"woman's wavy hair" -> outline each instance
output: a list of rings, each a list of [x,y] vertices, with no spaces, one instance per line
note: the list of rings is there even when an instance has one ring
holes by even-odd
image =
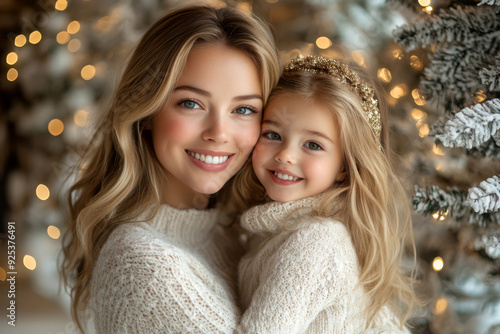
[[[110,234],[117,226],[131,221],[153,205],[157,210],[160,204],[163,185],[165,181],[164,174],[152,147],[150,131],[146,130],[152,118],[169,98],[184,68],[189,52],[194,46],[206,43],[218,43],[236,48],[246,54],[253,60],[260,72],[264,102],[278,80],[280,71],[276,46],[268,25],[252,14],[230,7],[219,9],[203,5],[195,5],[179,9],[158,20],[144,35],[131,57],[115,92],[109,107],[99,121],[97,128],[82,160],[76,167],[78,171],[77,179],[68,194],[69,210],[69,224],[63,239],[63,257],[61,272],[65,285],[70,288],[72,300],[72,315],[79,328],[83,332],[81,318],[90,298],[89,287],[92,272],[100,250]],[[228,191],[228,186],[220,192]]]
[[[403,327],[411,315],[414,307],[423,303],[415,296],[413,285],[415,279],[416,253],[409,204],[406,192],[399,180],[393,166],[394,155],[389,152],[387,124],[387,113],[382,95],[377,93],[383,126],[380,140],[376,137],[365,117],[359,96],[333,77],[323,74],[315,74],[300,71],[283,73],[270,98],[283,95],[303,98],[325,107],[332,112],[338,122],[339,136],[343,153],[343,176],[320,196],[316,214],[343,222],[350,233],[360,263],[360,278],[358,284],[362,286],[369,297],[370,301],[365,311],[368,315],[369,324],[384,305],[390,304],[397,313]],[[259,182],[252,168],[251,162],[248,162],[236,177],[233,193],[238,207],[242,210],[269,200],[266,195],[265,190]],[[399,270],[403,255],[411,255],[414,264],[411,272],[404,273]],[[350,65],[364,80],[376,88],[370,75],[358,66]]]

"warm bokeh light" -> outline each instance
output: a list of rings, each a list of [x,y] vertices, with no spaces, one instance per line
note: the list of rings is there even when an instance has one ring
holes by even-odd
[[[441,221],[445,220],[449,212],[448,210],[444,211],[439,210],[432,214],[433,219],[437,221]],[[439,169],[436,167],[437,170],[439,170],[443,167],[439,165],[440,168]]]
[[[101,18],[96,22],[95,26],[98,30],[105,31],[109,31],[112,27],[114,23],[111,17],[107,16],[105,16]]]
[[[239,8],[248,12],[251,12],[252,11],[252,7],[250,3],[248,2],[241,2],[236,6]]]
[[[64,11],[67,8],[68,4],[66,0],[57,0],[56,4],[55,5],[55,9],[60,11]]]
[[[426,102],[423,96],[421,95],[419,90],[417,89],[412,90],[412,93],[411,93],[415,103],[416,104],[419,106],[422,106],[426,104]]]
[[[437,315],[442,314],[446,309],[448,305],[448,304],[445,298],[441,298],[437,300],[434,306],[433,312]]]
[[[390,71],[386,68],[381,68],[377,71],[377,75],[380,80],[386,83],[390,83],[391,79],[392,81],[392,76]]]
[[[66,44],[70,39],[70,34],[66,31],[62,31],[58,33],[56,37],[56,41],[60,44]]]
[[[445,154],[441,147],[435,144],[434,145],[432,151],[434,154],[442,156]]]
[[[39,184],[36,189],[36,194],[39,199],[45,201],[43,200],[47,200],[50,196],[50,192],[48,188],[48,187],[43,184]]]
[[[50,225],[47,229],[47,234],[53,239],[57,239],[59,238],[61,234],[60,230],[56,226]]]
[[[321,49],[325,49],[329,48],[332,44],[331,40],[327,37],[324,36],[317,38],[316,43],[317,47]]]
[[[423,64],[421,60],[416,55],[412,55],[410,58],[410,64],[413,69],[418,70],[422,70],[423,68]]]
[[[356,50],[351,53],[351,56],[355,62],[359,65],[363,67],[366,67],[366,61],[365,63],[366,56],[365,52],[361,50]]]
[[[17,79],[18,75],[18,71],[16,69],[12,68],[7,72],[7,80],[9,81],[13,81]]]
[[[81,45],[81,43],[79,39],[72,39],[68,44],[68,50],[71,52],[76,52],[80,49]]]
[[[19,34],[15,39],[14,43],[17,47],[21,47],[25,45],[27,41],[26,37],[22,34]]]
[[[404,52],[400,49],[395,49],[392,53],[393,57],[396,59],[401,60],[404,56]]]
[[[425,124],[423,124],[418,128],[419,130],[419,136],[422,138],[428,135],[429,134],[429,130],[430,130],[428,125],[424,123]]]
[[[422,9],[422,10],[428,14],[431,14],[433,10],[433,7],[431,6],[429,6]]]
[[[411,112],[411,117],[415,120],[419,120],[426,117],[427,115],[427,114],[419,109],[415,108],[413,108]]]
[[[435,271],[439,271],[443,269],[444,265],[443,259],[440,257],[435,257],[433,261],[433,268]]]
[[[86,110],[80,109],[81,110],[77,110],[74,115],[74,121],[77,126],[82,127],[86,126],[88,119],[88,113]]]
[[[23,263],[27,269],[32,270],[34,270],[36,267],[36,261],[33,256],[29,255],[25,255],[23,259]]]
[[[431,0],[418,0],[418,2],[422,7],[426,7],[430,5],[431,4]]]
[[[487,97],[483,90],[478,90],[474,95],[474,101],[475,103],[479,103],[483,102],[486,98]]]
[[[81,73],[82,78],[85,80],[90,80],[95,76],[96,72],[96,70],[94,66],[92,65],[86,65],[86,66],[82,68]]]
[[[56,136],[60,135],[63,131],[64,129],[64,125],[62,121],[58,119],[54,119],[50,121],[48,125],[48,130],[51,135]]]
[[[443,165],[441,164],[437,164],[435,167],[436,170],[439,171],[443,168]],[[437,215],[435,214],[437,213],[433,214],[433,218],[436,220],[439,219],[439,215]]]
[[[42,38],[42,36],[40,32],[39,31],[35,31],[31,33],[29,37],[29,41],[31,44],[35,44],[39,43]]]
[[[17,53],[13,52],[11,52],[7,55],[6,60],[6,61],[8,65],[13,65],[17,62],[18,58],[18,57]]]
[[[73,21],[68,25],[67,30],[67,32],[70,34],[76,34],[80,29],[80,23],[77,21]]]
[[[398,99],[406,95],[407,93],[408,88],[406,84],[402,83],[404,84],[400,84],[393,87],[390,92],[390,95],[395,98]]]
[[[6,279],[6,274],[5,270],[1,267],[0,268],[0,281],[5,281]]]

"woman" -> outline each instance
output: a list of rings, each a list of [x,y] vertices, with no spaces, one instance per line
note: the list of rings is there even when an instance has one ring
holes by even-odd
[[[193,333],[233,333],[240,315],[232,283],[238,254],[237,239],[219,225],[228,219],[215,205],[215,200],[208,195],[220,192],[222,197],[229,187],[222,188],[246,162],[259,136],[262,108],[279,75],[277,51],[267,26],[255,17],[233,8],[216,9],[203,6],[192,6],[170,13],[152,26],[140,41],[120,81],[111,106],[105,115],[79,168],[79,177],[69,194],[70,226],[65,237],[63,275],[66,283],[71,285],[73,315],[82,332],[83,311],[88,310],[98,333],[156,333],[160,332]]]

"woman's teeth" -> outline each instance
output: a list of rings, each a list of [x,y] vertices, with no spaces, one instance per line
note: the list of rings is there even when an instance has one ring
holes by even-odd
[[[187,151],[189,155],[190,155],[194,158],[208,164],[213,164],[215,165],[224,163],[230,157],[228,156],[213,156],[201,154],[189,151]]]
[[[300,178],[296,177],[290,176],[286,174],[279,173],[275,171],[274,170],[274,175],[280,179],[285,180],[297,181]]]

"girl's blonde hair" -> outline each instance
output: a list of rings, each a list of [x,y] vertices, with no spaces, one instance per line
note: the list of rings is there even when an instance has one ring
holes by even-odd
[[[202,4],[183,8],[164,16],[147,31],[136,48],[123,74],[110,105],[100,122],[84,157],[77,167],[79,171],[77,180],[70,190],[68,197],[70,215],[68,228],[63,239],[63,260],[61,271],[65,284],[71,288],[72,304],[72,314],[80,330],[84,331],[79,317],[89,302],[89,285],[93,268],[100,250],[115,227],[135,219],[152,205],[158,209],[165,180],[161,165],[157,160],[151,142],[151,135],[147,128],[151,119],[169,98],[184,68],[189,52],[194,46],[205,43],[218,43],[236,48],[246,54],[253,60],[260,72],[264,101],[279,78],[278,52],[267,24],[251,14],[229,7],[217,9]]]
[[[414,274],[416,254],[410,212],[409,201],[388,157],[387,129],[383,125],[381,136],[381,150],[379,146],[379,140],[375,135],[365,117],[360,97],[330,75],[299,71],[283,73],[270,98],[280,95],[299,97],[326,107],[331,111],[338,121],[339,137],[344,155],[342,172],[344,176],[321,195],[317,211],[318,215],[335,219],[344,223],[350,233],[360,263],[360,275],[359,284],[365,289],[370,301],[365,311],[368,315],[369,324],[384,305],[389,304],[398,312],[402,326],[406,323],[416,305],[421,305],[413,290]],[[265,190],[259,182],[249,162],[238,175],[234,185],[240,210],[263,202],[266,197]],[[405,252],[412,254],[414,264],[412,272],[408,275],[400,272],[400,262]],[[369,77],[357,67],[356,71],[366,82]],[[382,125],[387,114],[385,110],[381,110]],[[380,101],[382,95],[375,96]]]

